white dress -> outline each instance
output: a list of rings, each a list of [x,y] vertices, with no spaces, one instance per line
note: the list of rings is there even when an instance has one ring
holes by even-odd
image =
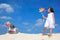
[[[12,28],[14,29],[9,28],[9,32],[10,30],[14,31],[15,34],[17,29],[18,28]]]
[[[52,14],[54,13],[49,13],[44,26],[48,28],[55,28],[54,23],[53,25],[54,22],[53,21]]]

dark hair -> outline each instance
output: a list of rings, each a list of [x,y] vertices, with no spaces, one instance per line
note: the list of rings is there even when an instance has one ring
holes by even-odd
[[[54,12],[53,8],[50,7],[50,11],[53,12]]]
[[[11,25],[9,26],[15,28],[15,26],[13,25]]]

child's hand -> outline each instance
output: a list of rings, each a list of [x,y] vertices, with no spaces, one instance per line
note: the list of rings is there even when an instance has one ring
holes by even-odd
[[[54,23],[53,21],[53,25],[56,25],[55,21]]]
[[[54,22],[53,24],[55,25],[57,23]]]
[[[41,16],[45,19],[47,18],[43,15]]]
[[[42,15],[43,18],[46,16]]]

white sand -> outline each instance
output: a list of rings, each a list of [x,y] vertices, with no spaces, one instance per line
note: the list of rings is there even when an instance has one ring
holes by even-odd
[[[48,37],[47,35],[43,36],[41,35],[43,34],[27,34],[19,33],[17,34],[10,34],[0,35],[0,40],[60,40],[60,33],[55,34],[54,33],[52,37]]]

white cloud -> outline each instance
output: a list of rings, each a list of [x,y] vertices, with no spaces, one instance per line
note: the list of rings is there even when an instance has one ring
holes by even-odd
[[[55,24],[55,26],[59,26],[59,24]]]
[[[6,4],[2,4],[4,3],[0,4],[0,9],[3,9],[4,12],[4,10],[8,13],[10,13],[14,11],[12,7],[10,6],[12,5]]]
[[[22,6],[22,5],[15,4],[14,6],[17,8],[20,8],[21,10]]]
[[[26,30],[27,32],[31,32],[34,28],[41,27],[42,27],[43,23],[44,23],[43,19],[40,18],[36,20],[34,24],[32,23],[27,22],[23,22],[23,23],[24,26],[29,25],[27,26],[32,28]],[[36,28],[35,31],[37,30]]]
[[[0,27],[5,27],[4,23],[3,25],[1,24],[0,24]]]
[[[43,19],[37,19],[35,25],[35,26],[39,26],[43,25]]]
[[[27,29],[27,33],[28,32],[32,31],[32,29]]]
[[[26,26],[29,25],[29,24],[30,23],[26,22],[21,23]]]
[[[0,16],[0,19],[4,19],[8,20],[12,19],[12,17],[6,16]]]

